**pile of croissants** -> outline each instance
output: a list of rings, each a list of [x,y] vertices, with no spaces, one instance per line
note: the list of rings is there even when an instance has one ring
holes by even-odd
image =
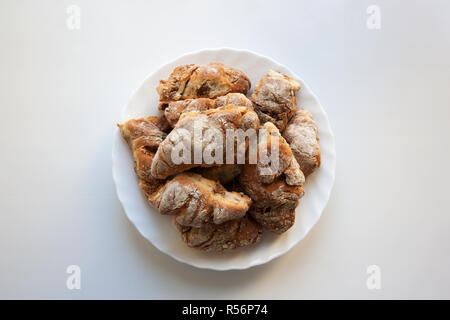
[[[166,80],[162,80],[156,89],[160,97],[159,105],[160,115],[131,119],[118,124],[121,134],[128,144],[132,153],[139,186],[149,203],[162,214],[172,216],[172,222],[188,247],[209,251],[222,251],[255,244],[261,240],[264,229],[279,234],[287,231],[295,223],[295,210],[304,192],[303,185],[307,176],[320,166],[321,160],[317,125],[309,112],[303,109],[297,110],[297,93],[300,89],[300,82],[272,69],[258,81],[251,95],[247,97],[251,87],[250,79],[241,71],[218,62],[202,66],[194,64],[177,66]],[[268,164],[256,155],[256,162],[230,163],[224,160],[213,163],[205,161],[192,161],[185,163],[174,161],[172,154],[181,140],[177,130],[191,133],[190,140],[182,142],[194,151],[196,140],[194,123],[201,123],[204,128],[213,128],[225,137],[217,143],[225,143],[226,130],[265,130],[269,133],[264,141],[257,141],[257,149],[263,148],[270,153],[272,144],[277,143],[277,167],[267,173]],[[248,160],[250,147],[246,143],[244,159]],[[200,143],[201,148],[206,148],[205,144]]]

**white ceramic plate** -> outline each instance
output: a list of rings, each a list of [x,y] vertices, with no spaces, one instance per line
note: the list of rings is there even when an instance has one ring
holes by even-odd
[[[286,67],[268,58],[246,50],[227,49],[208,49],[184,55],[173,61],[166,64],[147,78],[131,98],[122,115],[120,122],[132,118],[158,114],[158,97],[156,89],[160,79],[166,79],[176,66],[186,64],[206,64],[214,61],[218,61],[241,70],[248,76],[254,86],[265,73],[271,69],[279,71],[300,81],[302,87],[298,97],[299,107],[310,111],[319,128],[320,144],[322,156],[322,163],[320,168],[308,178],[304,188],[306,193],[296,211],[296,221],[294,226],[282,235],[274,235],[268,232],[264,232],[263,239],[259,244],[221,254],[217,253],[207,253],[194,249],[188,248],[181,240],[177,232],[172,225],[170,217],[161,215],[149,205],[138,187],[137,181],[133,168],[133,160],[129,148],[121,137],[118,128],[115,133],[112,156],[113,160],[113,176],[116,186],[118,196],[128,217],[142,235],[161,251],[180,261],[196,267],[219,270],[244,269],[265,263],[285,253],[303,239],[320,218],[322,212],[328,201],[334,180],[335,168],[335,149],[334,138],[330,128],[327,116],[319,102],[304,81]]]

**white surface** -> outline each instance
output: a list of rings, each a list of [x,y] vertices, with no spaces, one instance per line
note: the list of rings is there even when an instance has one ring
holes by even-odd
[[[11,1],[0,1],[0,107],[1,174],[0,185],[0,298],[384,298],[450,298],[450,204],[448,200],[450,115],[450,38],[449,1],[334,1],[299,1],[270,3],[234,1],[155,2],[143,1]],[[267,264],[243,271],[220,272],[200,270],[175,261],[156,249],[136,231],[124,214],[115,193],[111,175],[111,149],[114,126],[131,93],[151,70],[183,53],[203,48],[222,46],[246,48],[269,56],[296,71],[311,87],[328,113],[336,139],[337,159],[336,179],[330,201],[319,222],[301,243],[284,256]],[[82,25],[80,31],[68,31],[65,24],[67,5],[75,2],[82,8]],[[366,286],[366,267],[373,264],[379,265],[382,272],[382,290],[369,291]],[[71,264],[80,265],[82,272],[81,291],[66,289],[66,267]],[[366,28],[367,6],[376,2],[382,10],[381,30],[370,30]]]
[[[305,237],[319,219],[328,201],[334,181],[336,156],[334,138],[325,112],[307,84],[288,68],[268,58],[247,50],[223,49],[206,49],[184,55],[160,67],[147,77],[133,95],[122,114],[121,121],[143,116],[159,114],[158,106],[159,96],[155,90],[161,79],[166,79],[177,66],[195,63],[200,65],[204,65],[214,61],[221,62],[244,72],[254,86],[270,70],[276,70],[300,81],[301,89],[298,95],[299,107],[310,111],[319,128],[321,155],[321,168],[309,176],[304,188],[306,193],[296,210],[296,221],[293,227],[283,234],[277,236],[265,231],[262,241],[257,245],[218,254],[189,249],[181,240],[179,234],[172,225],[170,217],[161,215],[149,205],[138,186],[133,166],[133,161],[128,145],[121,136],[118,128],[115,130],[112,155],[113,169],[113,177],[119,199],[128,217],[142,235],[161,251],[180,261],[196,267],[222,271],[248,268],[266,263],[284,254]]]

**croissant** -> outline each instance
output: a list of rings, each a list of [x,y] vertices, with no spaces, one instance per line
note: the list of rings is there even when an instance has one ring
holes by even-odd
[[[173,179],[166,182],[165,184],[149,197],[149,201],[158,209],[161,214],[173,215],[176,222],[184,226],[200,227],[206,224],[220,224],[225,222],[243,217],[248,210],[251,204],[251,199],[247,196],[243,194],[235,192],[229,192],[219,183],[215,181],[207,179],[198,174],[189,172],[176,175]]]
[[[181,100],[177,101],[172,101],[168,103],[160,104],[160,108],[164,108],[164,114],[167,120],[171,127],[175,127],[175,126],[179,119],[182,114],[193,111],[203,111],[216,108],[223,107],[229,105],[241,106],[246,107],[253,108],[251,101],[244,95],[240,93],[229,93],[229,94],[219,97],[216,99],[202,98]]]
[[[277,233],[282,233],[289,229],[295,222],[295,209],[299,200],[304,194],[303,185],[305,178],[289,146],[273,123],[268,122],[262,127],[267,130],[266,139],[260,139],[258,146],[258,159],[257,164],[247,164],[243,166],[243,170],[240,176],[240,182],[245,194],[249,195],[254,202],[249,212],[252,217],[267,230]],[[267,148],[267,154],[270,159],[270,166],[259,157],[261,149]],[[278,146],[278,158],[272,154],[272,146],[275,142]],[[274,163],[276,164],[273,168],[271,167]]]
[[[252,206],[249,213],[263,228],[269,231],[279,234],[286,232],[290,228],[294,225],[295,221],[295,209],[296,204],[291,203],[287,203],[282,205],[269,207],[260,207]]]
[[[118,124],[122,137],[126,140],[132,152],[134,161],[134,169],[139,179],[139,185],[144,194],[148,197],[151,194],[156,191],[163,181],[152,177],[151,172],[151,166],[154,156],[159,145],[166,137],[168,135],[161,130],[168,128],[165,121],[161,117],[155,116],[149,116],[144,118],[132,119],[119,124]]]
[[[242,71],[232,68],[218,62],[214,62],[204,66],[192,64],[179,66],[175,68],[167,80],[161,80],[156,92],[160,95],[160,101],[164,102],[188,99],[197,98],[215,98],[231,92],[236,92],[246,94],[251,86],[250,80]]]
[[[222,251],[246,246],[257,243],[262,239],[262,228],[247,215],[242,218],[229,221],[219,225],[211,224],[207,224],[199,228],[182,226],[173,217],[173,223],[178,231],[180,232],[181,238],[189,247],[195,248],[206,251]]]
[[[301,185],[304,183],[305,179],[304,175],[290,147],[277,128],[272,122],[266,122],[261,128],[266,130],[266,135],[263,135],[258,144],[258,159],[256,167],[259,177],[259,181],[265,184],[273,182],[275,178],[283,174],[285,175],[286,183],[289,185]],[[260,158],[261,152],[267,149],[266,154],[268,159],[270,159],[270,163],[266,160],[265,162]],[[272,144],[276,144],[278,155],[272,155]]]
[[[253,108],[253,104],[252,103],[244,94],[240,93],[230,93],[223,96],[221,96],[215,99],[215,108],[224,107],[228,105],[233,105],[242,107],[246,107],[251,109]]]
[[[152,147],[157,148],[160,142],[164,140],[167,135],[165,132],[168,128],[166,124],[164,116],[146,116],[146,117],[128,120],[122,123],[117,124],[123,137],[130,146],[135,139],[142,137],[146,137],[151,140]]]
[[[264,184],[258,181],[258,176],[255,165],[245,165],[240,180],[245,193],[251,197],[253,204],[248,213],[264,228],[275,233],[282,233],[289,229],[295,222],[295,209],[300,198],[305,194],[302,186],[289,186],[281,176],[277,177],[271,184]]]
[[[275,71],[271,70],[259,81],[255,88],[254,92],[251,97],[255,111],[259,116],[261,123],[272,122],[277,126],[280,131],[283,131],[287,123],[295,112],[297,108],[296,94],[300,87],[300,83],[297,81],[287,76]]]
[[[265,207],[276,207],[288,203],[297,204],[297,202],[304,194],[303,185],[298,185],[292,186],[287,184],[283,176],[279,176],[272,182],[268,184],[261,183],[261,181],[255,165],[244,165],[241,175],[239,176],[241,185],[246,195],[249,195],[253,202],[254,206]]]
[[[217,166],[217,163],[206,163],[203,158],[198,161],[191,155],[196,147],[200,147],[202,156],[206,148],[222,148],[224,158],[226,157],[226,129],[234,130],[241,129],[244,131],[251,129],[256,130],[259,126],[259,120],[255,112],[247,107],[228,106],[204,111],[200,112],[196,111],[183,114],[175,127],[161,144],[156,153],[151,166],[151,174],[154,178],[163,179],[180,172],[188,170],[194,167],[204,166],[208,167]],[[196,131],[202,132],[209,128],[214,128],[216,133],[221,135],[222,141],[214,141],[209,145],[197,140]],[[180,145],[183,149],[183,155],[187,161],[183,157],[180,161],[172,159],[174,154],[179,155],[179,151]],[[222,155],[219,155],[221,163],[225,163],[225,159],[222,159]],[[182,162],[177,164],[176,162]]]
[[[190,99],[175,101],[173,101],[167,104],[164,110],[164,114],[167,120],[171,127],[175,127],[178,121],[182,114],[194,111],[205,111],[209,109],[215,109],[215,100],[207,98],[199,98],[197,99]]]
[[[283,134],[286,140],[289,144],[299,164],[301,169],[304,173],[306,177],[321,165],[321,156],[319,142],[317,123],[312,119],[311,113],[305,110],[299,110],[290,121]]]

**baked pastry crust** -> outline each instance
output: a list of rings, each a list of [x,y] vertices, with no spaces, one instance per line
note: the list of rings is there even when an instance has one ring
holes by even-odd
[[[270,122],[274,123],[278,128],[279,130],[283,131],[287,123],[295,112],[297,108],[296,94],[300,87],[300,83],[293,79],[276,71],[270,70],[258,83],[255,88],[254,92],[251,97],[251,101],[253,102],[255,111],[259,116],[261,123]]]
[[[166,129],[164,122],[159,116],[149,116],[141,118],[131,119],[118,124],[116,125],[119,127],[122,137],[126,140],[131,148],[133,141],[139,138],[143,138],[140,140],[146,140],[146,144],[148,147],[156,150],[161,142],[164,140],[167,135],[163,129]]]
[[[240,176],[240,182],[245,194],[249,195],[253,202],[254,206],[267,208],[270,207],[277,207],[284,204],[289,203],[296,205],[298,200],[304,195],[303,185],[294,186],[288,185],[282,175],[277,177],[274,181],[268,184],[261,183],[260,177],[257,171],[256,165],[245,165]]]
[[[242,218],[248,210],[251,204],[251,199],[247,196],[243,194],[235,192],[229,192],[219,183],[215,181],[207,179],[198,174],[188,172],[179,174],[165,184],[149,197],[149,201],[158,209],[161,214],[173,215],[176,222],[183,226],[200,227],[206,224],[221,224],[228,221]]]
[[[126,140],[132,152],[134,163],[134,169],[139,180],[139,187],[147,198],[159,188],[164,182],[163,180],[153,178],[151,174],[151,166],[154,156],[159,145],[165,138],[167,134],[161,130],[169,128],[163,117],[159,116],[149,116],[144,118],[132,119],[119,124],[118,124],[122,137]]]
[[[145,117],[146,119],[156,125],[156,127],[162,131],[163,132],[168,133],[170,132],[172,128],[166,118],[164,114],[162,114],[158,116],[149,116]]]
[[[318,127],[315,121],[313,121],[311,113],[306,110],[298,110],[289,123],[283,135],[289,144],[296,159],[305,175],[306,177],[321,165],[321,157],[318,132]]]
[[[304,176],[288,144],[280,134],[278,129],[272,123],[268,122],[264,124],[263,128],[267,130],[267,141],[261,140],[258,145],[258,152],[260,148],[267,148],[267,152],[270,157],[271,144],[278,143],[279,161],[276,170],[269,171],[262,175],[260,170],[269,168],[261,162],[261,158],[258,158],[258,163],[253,165],[249,164],[244,165],[240,180],[241,185],[245,193],[251,197],[253,204],[249,212],[252,217],[267,230],[277,233],[282,233],[289,229],[295,222],[295,209],[300,198],[304,195],[303,184],[305,180]]]
[[[287,203],[282,205],[274,207],[260,207],[252,206],[250,209],[249,214],[265,229],[274,233],[280,234],[285,232],[294,225],[295,221],[295,214],[296,204],[291,203]]]
[[[251,101],[244,94],[240,93],[229,93],[227,94],[219,97],[215,99],[215,107],[217,108],[224,107],[228,105],[232,105],[242,107],[246,107],[252,109],[253,109],[253,105]]]
[[[171,127],[175,127],[181,115],[184,113],[195,111],[203,111],[216,108],[223,107],[230,105],[240,106],[244,107],[253,108],[252,102],[244,95],[240,93],[230,93],[226,95],[219,97],[215,99],[204,98],[190,99],[175,101],[160,104],[160,108],[164,109],[164,114],[167,120]]]
[[[221,252],[225,250],[233,249],[258,243],[262,237],[262,228],[247,215],[245,217],[223,223],[219,225],[211,224],[207,224],[199,228],[182,226],[173,218],[173,223],[178,231],[180,232],[181,238],[189,247],[207,251],[216,251]]]
[[[276,126],[270,122],[266,122],[262,127],[262,129],[266,130],[266,135],[262,137],[258,144],[258,161],[256,167],[258,175],[258,181],[265,184],[271,183],[278,177],[284,173],[286,183],[289,185],[302,185],[305,180],[304,174],[300,169],[300,167],[291,149],[286,141],[282,136]],[[278,165],[270,164],[260,158],[261,153],[265,148],[268,158],[272,158],[272,144],[276,144],[278,152]]]
[[[246,166],[241,177],[241,184],[244,190],[253,200],[253,204],[249,211],[249,213],[263,228],[275,233],[282,233],[288,230],[295,223],[295,208],[297,207],[299,199],[305,194],[302,186],[290,186],[280,177],[270,184],[263,184],[255,181],[257,177],[255,166]]]
[[[168,103],[166,108],[164,110],[164,114],[167,120],[171,127],[175,127],[179,119],[182,114],[194,111],[204,111],[215,108],[215,100],[207,98],[199,98],[197,99],[190,99],[175,101]]]
[[[251,86],[250,79],[241,71],[218,62],[213,62],[204,66],[192,64],[179,66],[175,68],[167,80],[161,80],[156,92],[160,95],[160,101],[172,101],[196,98],[215,98],[231,92],[247,93]]]
[[[172,157],[172,153],[180,142],[181,137],[185,137],[182,132],[188,132],[189,136],[184,143],[189,144],[189,149],[193,152],[195,145],[202,145],[202,155],[206,146],[202,143],[195,140],[195,127],[206,128],[214,128],[222,134],[223,149],[224,157],[226,156],[226,130],[231,129],[235,130],[239,129],[246,130],[251,128],[256,130],[259,126],[259,120],[255,112],[248,108],[229,105],[225,107],[198,112],[196,111],[183,114],[175,127],[161,144],[154,157],[151,169],[151,173],[154,178],[163,179],[175,174],[200,166],[206,167],[217,166],[217,164],[207,164],[203,162],[198,164],[194,163],[193,157],[191,157],[191,163],[174,164]],[[226,159],[222,159],[222,163],[225,163]]]

